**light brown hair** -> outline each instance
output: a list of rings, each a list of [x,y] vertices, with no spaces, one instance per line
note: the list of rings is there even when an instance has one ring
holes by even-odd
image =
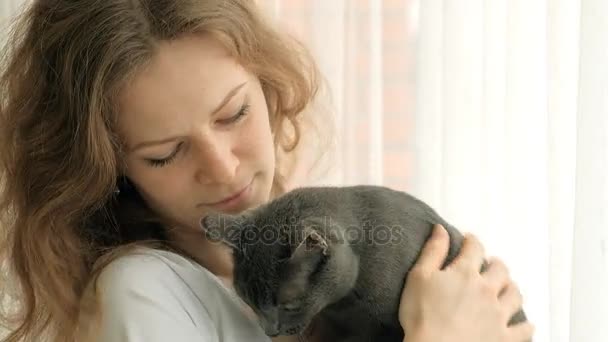
[[[289,154],[300,142],[301,119],[317,95],[321,82],[317,68],[310,55],[298,41],[274,28],[258,9],[253,0],[37,0],[17,18],[10,32],[1,63],[0,88],[0,249],[3,270],[1,280],[3,299],[11,288],[16,296],[10,300],[16,310],[3,317],[12,331],[5,341],[73,341],[82,309],[83,294],[101,268],[131,245],[157,240],[156,248],[165,248],[163,229],[153,220],[126,220],[122,213],[126,207],[140,209],[141,217],[153,217],[135,192],[126,191],[117,196],[114,191],[121,180],[121,142],[115,131],[117,94],[128,79],[150,60],[159,41],[173,39],[188,34],[208,34],[219,40],[242,65],[259,77],[268,104],[272,129],[278,156],[278,168],[272,193],[281,194]]]

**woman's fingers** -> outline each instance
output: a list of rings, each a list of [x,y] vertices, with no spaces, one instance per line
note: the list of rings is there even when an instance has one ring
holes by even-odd
[[[435,225],[431,236],[427,241],[422,250],[416,263],[413,268],[416,269],[426,271],[432,271],[439,270],[443,265],[449,250],[449,235],[443,226],[439,225]]]
[[[509,334],[510,336],[508,340],[511,341],[532,341],[532,336],[533,338],[535,328],[533,324],[529,322],[523,322],[509,327]]]
[[[498,298],[504,311],[505,316],[509,319],[522,308],[523,304],[523,298],[521,294],[517,285],[511,282],[507,285],[502,294]]]
[[[473,272],[478,273],[485,259],[485,254],[484,247],[477,238],[477,237],[471,234],[465,234],[460,252],[459,253],[454,260],[450,265],[450,267],[457,267],[472,271]]]
[[[496,258],[490,258],[488,261],[488,265],[485,271],[482,275],[488,281],[490,285],[495,291],[497,295],[506,288],[510,281],[509,271],[504,263],[500,259]]]

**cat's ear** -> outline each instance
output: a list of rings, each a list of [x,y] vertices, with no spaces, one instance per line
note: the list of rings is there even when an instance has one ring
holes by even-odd
[[[207,239],[213,242],[220,242],[234,249],[240,249],[241,232],[244,226],[243,218],[239,215],[235,215],[220,213],[212,213],[201,218],[200,225],[206,235]]]
[[[300,242],[293,251],[290,259],[297,259],[305,256],[312,255],[318,255],[320,254],[327,255],[328,251],[328,245],[327,241],[320,232],[309,226],[304,226],[302,232],[302,238]]]

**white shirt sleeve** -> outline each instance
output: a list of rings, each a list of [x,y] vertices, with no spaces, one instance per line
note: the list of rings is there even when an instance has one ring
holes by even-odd
[[[217,327],[204,304],[196,300],[192,291],[179,274],[161,259],[151,255],[137,255],[137,254],[116,260],[106,267],[99,276],[98,284],[102,314],[100,334],[95,342],[219,342]]]

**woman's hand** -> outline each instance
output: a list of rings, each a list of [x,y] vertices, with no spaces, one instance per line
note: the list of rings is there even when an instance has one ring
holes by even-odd
[[[485,257],[483,247],[473,235],[466,235],[460,253],[449,266],[441,270],[449,248],[449,237],[444,227],[436,226],[431,238],[426,244],[417,262],[408,275],[406,285],[402,294],[399,315],[400,322],[405,332],[407,342],[458,342],[462,341],[473,342],[521,342],[531,340],[533,333],[533,325],[528,322],[507,326],[510,319],[522,306],[522,298],[516,285],[510,280],[506,266],[498,259],[491,260],[487,270],[481,275],[479,271]]]

